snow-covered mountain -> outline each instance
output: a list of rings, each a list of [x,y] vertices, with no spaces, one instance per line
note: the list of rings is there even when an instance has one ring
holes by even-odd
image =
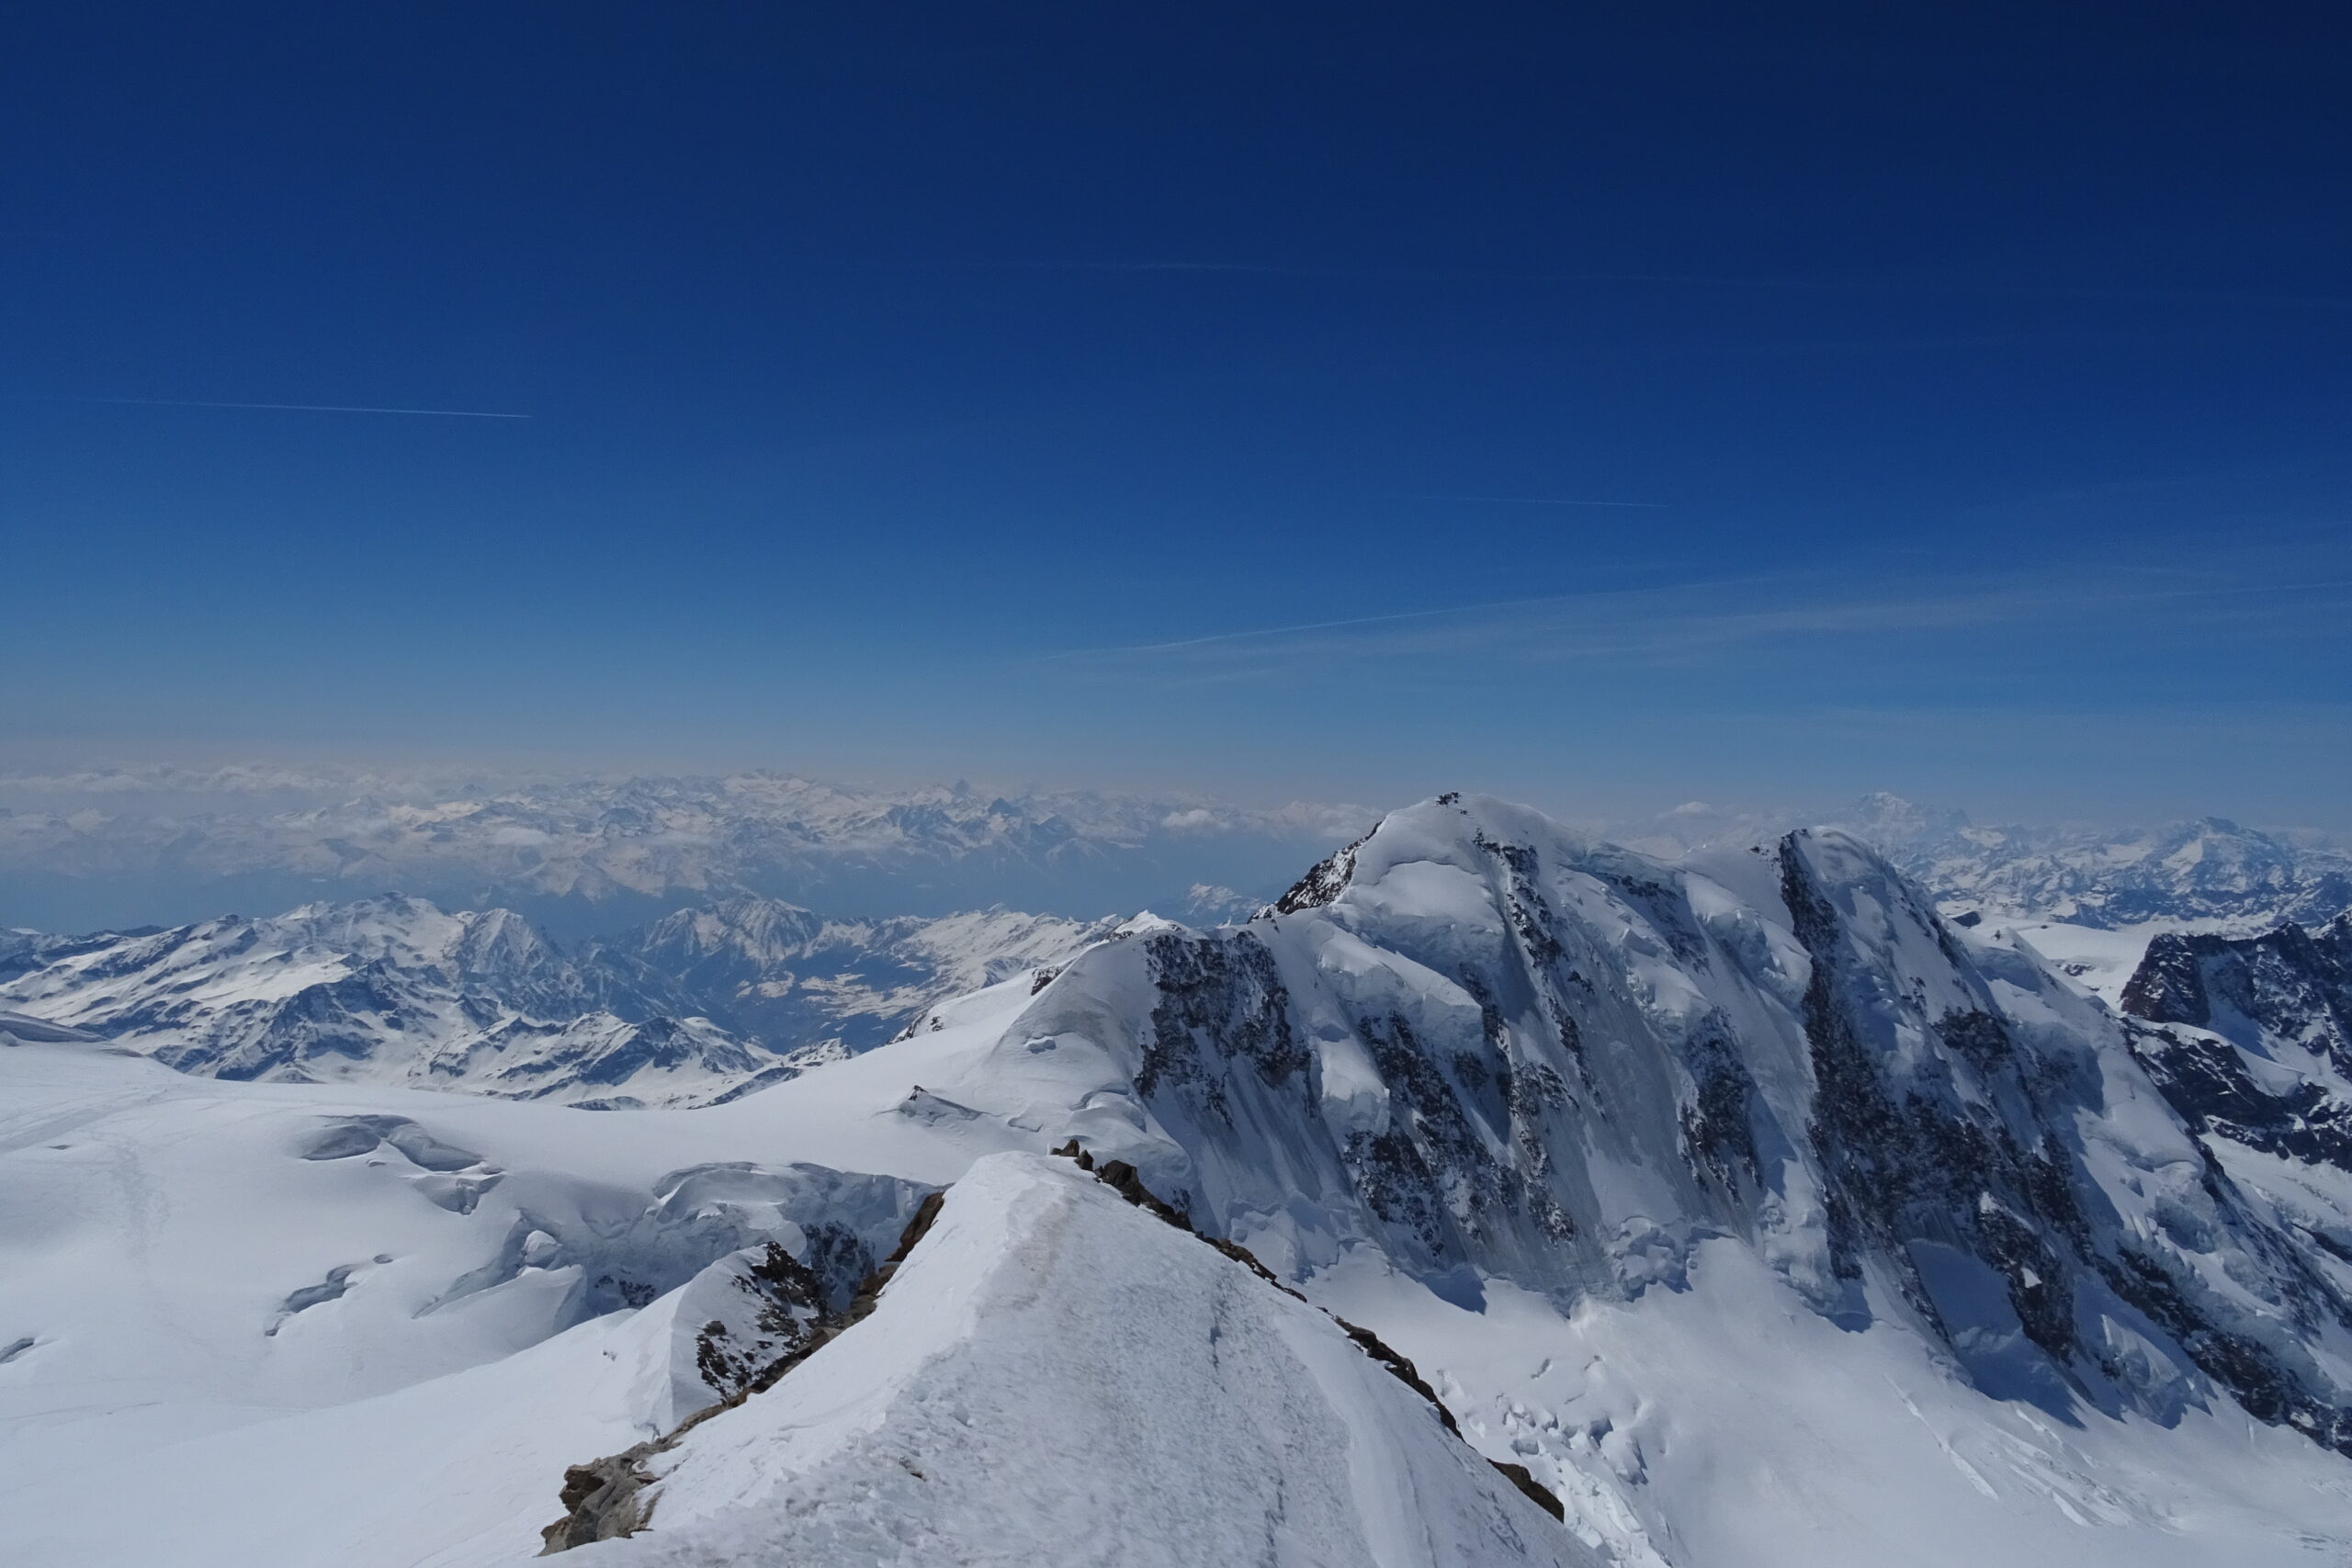
[[[1608,825],[1609,837],[1668,861],[1690,851],[1769,842],[1797,826],[1836,826],[1871,845],[1955,914],[1972,910],[2006,922],[2060,921],[2095,931],[2197,924],[2250,933],[2286,920],[2322,921],[2352,906],[2352,853],[2308,833],[2268,833],[2215,817],[2144,828],[1974,824],[1962,810],[1919,805],[1883,791],[1835,809],[1801,813],[1723,810],[1694,802],[1651,819]]]
[[[512,910],[447,913],[421,899],[393,896],[341,905],[310,905],[272,919],[227,917],[180,928],[69,939],[13,932],[1,951],[0,1009],[97,1034],[190,1074],[288,1081],[359,1080],[565,1101],[590,1107],[706,1103],[788,1076],[799,1064],[882,1043],[933,1001],[1063,962],[1112,928],[994,909],[931,920],[837,922],[776,901],[738,897],[567,953]]]
[[[2314,1181],[2352,1186],[2352,914],[2314,931],[2289,924],[2255,938],[2232,939],[2206,933],[2156,936],[2122,993],[2121,1005],[2134,1019],[2134,1046],[2177,1111],[2241,1164],[2262,1158],[2256,1179],[2289,1188]],[[2316,1246],[2335,1256],[2352,1257],[2352,1236],[2334,1207],[2289,1204],[2293,1222]]]
[[[927,1007],[905,1036],[710,1109],[606,1114],[379,1088],[201,1080],[68,1041],[0,1048],[0,1555],[31,1563],[515,1563],[554,1539],[593,1562],[910,1563],[960,1555],[1051,1563],[1602,1562],[1681,1568],[1905,1563],[2291,1564],[2352,1552],[2352,1189],[2336,1165],[2242,1140],[2151,1065],[2147,1032],[2201,1027],[2122,1018],[1989,919],[1963,926],[1859,839],[1824,830],[1666,862],[1589,840],[1523,807],[1449,795],[1394,814],[1246,923],[1203,930],[1137,919],[1057,967]],[[136,1460],[143,1506],[111,1507],[113,1479]]]
[[[1133,1208],[1073,1166],[1029,1154],[988,1156],[957,1182],[924,1245],[893,1275],[874,1313],[766,1393],[644,1458],[642,1488],[660,1524],[592,1553],[598,1561],[684,1567],[718,1562],[1191,1562],[1593,1568],[1601,1561],[1444,1426],[1426,1399],[1353,1343],[1340,1325],[1225,1256]]]
[[[1566,1302],[1681,1282],[1703,1237],[1740,1236],[1818,1314],[1856,1325],[1892,1314],[1942,1346],[1986,1389],[2050,1404],[2168,1419],[2213,1385],[2352,1452],[2352,1277],[2308,1249],[2260,1193],[2205,1179],[2205,1156],[2132,1057],[2123,1028],[2002,934],[1947,926],[1921,892],[1850,836],[1815,832],[1674,867],[1574,839],[1532,812],[1453,798],[1396,814],[1243,929],[1148,935],[1091,951],[1051,986],[1022,1024],[1041,1036],[1136,1043],[1134,1082],[1167,1140],[1123,1139],[1149,1179],[1217,1230],[1295,1269],[1331,1265],[1363,1241],[1442,1293],[1498,1278]]]
[[[225,908],[341,902],[398,887],[451,908],[508,907],[568,937],[607,933],[684,908],[750,895],[808,904],[839,916],[876,920],[1001,905],[1080,918],[1150,907],[1208,923],[1245,913],[1311,860],[1361,833],[1375,814],[1358,807],[1297,803],[1267,812],[1202,799],[1079,792],[978,793],[965,786],[894,790],[855,788],[764,772],[710,777],[535,778],[243,767],[206,771],[164,768],[53,775],[0,774],[0,921],[54,930],[200,917]],[[1832,811],[1721,810],[1693,802],[1651,819],[1597,825],[1601,834],[1666,860],[1690,849],[1770,841],[1797,825],[1838,825],[1872,844],[1952,909],[2108,929],[2160,921],[2221,923],[2252,931],[2284,919],[2322,921],[2352,906],[2352,854],[2307,836],[2268,833],[2213,818],[2152,828],[1975,826],[1964,813],[1878,794]]]
[[[1374,815],[1359,807],[1296,804],[1275,811],[1245,810],[1210,801],[1074,792],[989,795],[959,786],[895,791],[859,789],[762,772],[722,776],[569,779],[153,769],[56,776],[0,775],[0,921],[51,929],[191,917],[229,908],[345,900],[398,888],[454,907],[508,906],[570,934],[605,932],[684,906],[746,893],[791,899],[849,916],[939,915],[997,904],[1088,917],[1110,908],[1178,907],[1195,882],[1277,887],[1295,865],[1359,833]]]
[[[735,1032],[782,1050],[835,1043],[853,1052],[883,1043],[933,1002],[1056,966],[1116,929],[1117,920],[1086,922],[996,908],[931,919],[903,916],[883,920],[836,920],[777,900],[743,897],[673,913],[646,928],[586,945],[581,962],[636,996],[663,998],[673,1009],[705,1014]]]
[[[1954,909],[1976,908],[1990,918],[2057,919],[2104,930],[2154,921],[2220,922],[2255,931],[2286,920],[2323,921],[2352,907],[2352,855],[2210,818],[2149,829],[2105,829],[1973,826],[1959,812],[1937,812],[1883,795],[1865,798],[1845,824]]]
[[[49,961],[0,985],[0,1006],[103,1036],[184,1072],[231,1078],[305,1081],[351,1079],[598,1104],[701,1103],[786,1065],[782,1053],[735,1036],[703,1017],[664,1015],[581,971],[528,923],[507,910],[448,914],[420,899],[388,896],[348,905],[309,905],[271,919],[227,917],[177,929],[89,938],[45,952]]]

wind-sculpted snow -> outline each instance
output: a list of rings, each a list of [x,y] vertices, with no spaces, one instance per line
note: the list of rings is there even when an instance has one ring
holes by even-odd
[[[819,1568],[968,1562],[1216,1568],[1247,1562],[1276,1568],[1495,1568],[1514,1563],[1583,1565],[1600,1562],[1444,1427],[1436,1413],[1323,1314],[1057,1161],[1004,1154],[973,1167],[865,1320],[832,1340],[771,1390],[707,1421],[648,1463],[650,1529],[579,1550],[578,1562],[701,1566],[776,1561]]]

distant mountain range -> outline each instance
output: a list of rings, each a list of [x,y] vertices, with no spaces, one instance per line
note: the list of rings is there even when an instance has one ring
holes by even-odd
[[[835,921],[775,900],[739,897],[567,952],[513,910],[448,913],[418,897],[389,896],[352,903],[309,905],[272,919],[229,916],[185,926],[65,939],[25,931],[0,932],[0,1032],[13,1014],[101,1037],[192,1074],[238,1079],[390,1083],[604,1107],[708,1104],[781,1079],[810,1063],[879,1044],[936,1001],[1063,963],[1114,926],[994,910],[933,919]]]
[[[2266,832],[2215,817],[2148,828],[1980,826],[1958,810],[1920,806],[1881,792],[1814,819],[1867,841],[1933,894],[1946,912],[2011,920],[2059,920],[2107,930],[2154,921],[2211,923],[2254,931],[2285,921],[2324,921],[2352,906],[2352,854],[2312,836]],[[1754,843],[1804,823],[1785,814],[1736,814],[1695,806],[1617,830],[1628,846],[1668,857],[1703,845]]]
[[[1084,919],[1148,908],[1195,921],[1238,918],[1284,886],[1303,866],[1363,833],[1377,815],[1363,807],[1299,803],[1265,812],[1191,797],[1072,792],[987,795],[962,786],[892,791],[853,788],[775,773],[571,780],[378,775],[246,768],[0,776],[0,924],[62,931],[200,919],[228,909],[278,909],[400,891],[453,908],[508,908],[566,940],[605,934],[732,897],[760,896],[868,920],[1002,906]],[[1696,845],[1767,841],[1797,826],[1837,826],[1872,844],[1954,912],[2107,927],[2195,919],[2253,931],[2281,920],[2322,921],[2352,905],[2352,854],[2312,836],[2264,831],[2216,818],[2149,828],[1977,826],[1962,814],[1881,794],[1833,809],[1732,813],[1693,804],[1651,819],[1585,824],[1594,834],[1668,860]]]
[[[28,930],[0,932],[0,1012],[107,1038],[190,1072],[226,1077],[407,1083],[592,1105],[707,1103],[889,1039],[939,1000],[1064,964],[1148,901],[1076,903],[1159,887],[1159,911],[1201,927],[1245,920],[1306,865],[1352,836],[1353,807],[1295,807],[1275,813],[1104,795],[983,798],[961,787],[887,795],[766,774],[480,787],[246,772],[225,775],[109,774],[1,784],[0,896],[28,903],[214,897],[204,919],[70,938]],[[1882,793],[1826,818],[1875,848],[1955,919],[2124,929],[2112,976],[2129,976],[2151,931],[2178,929],[2246,937],[2297,920],[2315,927],[2352,906],[2352,856],[2212,818],[2154,829],[1988,828]],[[1772,841],[1792,823],[1692,806],[1631,828],[1629,844],[1668,862]],[[940,901],[978,884],[1024,890],[1058,913],[944,912]],[[327,892],[272,919],[218,914],[232,893]],[[823,886],[849,897],[854,913],[821,915],[758,888]]]
[[[451,908],[506,907],[566,937],[609,932],[683,907],[745,894],[786,899],[850,917],[937,916],[996,904],[1090,919],[1112,910],[1188,908],[1193,889],[1262,895],[1370,825],[1376,814],[1363,807],[1303,804],[1261,812],[1198,799],[1069,792],[989,796],[964,786],[877,792],[763,773],[710,777],[541,780],[324,773],[248,768],[203,773],[167,769],[0,778],[0,924],[67,931],[201,919],[228,908],[275,909],[398,890]]]

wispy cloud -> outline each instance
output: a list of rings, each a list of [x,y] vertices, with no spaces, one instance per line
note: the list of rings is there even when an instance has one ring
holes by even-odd
[[[1917,276],[1759,276],[1601,270],[1492,269],[1270,263],[1172,258],[1086,260],[1053,259],[897,262],[868,265],[1138,275],[1227,275],[1349,281],[1475,285],[1516,284],[1663,288],[1685,290],[1936,297],[1961,299],[2064,300],[2151,305],[2185,304],[2352,313],[2352,297],[2193,288]]]
[[[2054,584],[2039,579],[1872,582],[1825,575],[1773,574],[1478,602],[1221,631],[1146,643],[1068,650],[1047,656],[1047,662],[1081,663],[1098,672],[1155,673],[1174,679],[1249,680],[1322,666],[1466,658],[1530,663],[1575,662],[1690,666],[1748,657],[1762,646],[1851,637],[1898,639],[2003,626],[2099,622],[2161,610],[2171,624],[2215,625],[2227,619],[2277,632],[2299,624],[2290,608],[2335,616],[2352,579],[2214,582],[2183,573],[2148,572],[2104,582]]]
[[[1405,499],[1458,502],[1463,502],[1546,507],[1664,510],[1671,509],[1671,503],[1636,501],[1573,499],[1513,495],[1462,494],[1448,492],[1398,492]]]
[[[303,405],[269,402],[254,402],[116,397],[38,397],[26,400],[33,401],[131,406],[369,414],[523,421],[531,420],[530,414],[495,412],[348,405]]]

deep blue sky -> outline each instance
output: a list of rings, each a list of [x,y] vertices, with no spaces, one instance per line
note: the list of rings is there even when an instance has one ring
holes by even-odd
[[[1167,785],[1386,801],[1458,784],[1578,808],[1840,796],[1879,785],[1994,813],[2120,817],[2199,810],[2346,828],[2352,605],[2352,49],[2338,8],[2254,6],[20,6],[0,55],[0,524],[7,566],[0,764],[263,755],[794,768],[826,775]],[[209,408],[102,400],[346,405],[528,414],[522,420]]]

